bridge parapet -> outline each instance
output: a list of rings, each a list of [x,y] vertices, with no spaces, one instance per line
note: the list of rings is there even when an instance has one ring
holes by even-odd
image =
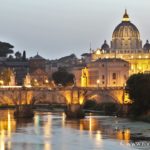
[[[34,98],[39,100],[35,100],[41,103],[47,102],[52,103],[58,102],[63,103],[72,104],[70,103],[78,104],[82,104],[88,99],[93,99],[98,101],[99,102],[107,102],[108,99],[111,99],[112,102],[121,103],[123,103],[123,94],[124,90],[123,87],[109,87],[105,88],[95,87],[71,87],[63,88],[65,87],[60,88],[52,89],[45,87],[8,87],[4,88],[0,87],[0,104],[2,101],[8,103],[8,99],[14,99],[16,99],[11,101],[17,101],[17,97],[18,99],[22,99],[22,101],[28,101],[28,103],[31,103],[33,96]],[[18,98],[20,97],[20,94],[22,98]],[[10,100],[9,101],[10,104]]]

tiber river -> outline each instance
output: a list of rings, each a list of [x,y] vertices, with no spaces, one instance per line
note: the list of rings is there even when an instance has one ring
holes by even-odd
[[[13,117],[13,110],[0,110],[0,150],[130,150],[135,149],[146,150],[150,150],[150,124],[141,122],[137,122],[115,117],[103,116],[97,116],[91,114],[84,119],[80,120],[65,120],[65,114],[61,112],[60,113],[44,112],[35,112],[35,117],[30,120],[15,120]]]

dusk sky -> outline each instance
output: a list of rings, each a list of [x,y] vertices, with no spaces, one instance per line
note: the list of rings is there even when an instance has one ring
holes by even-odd
[[[141,34],[141,38],[144,44],[146,39],[150,39],[150,0],[0,0],[0,41],[8,42],[15,46],[14,51],[21,51],[26,50],[28,57],[36,55],[37,51],[42,56],[49,59],[53,59],[57,58],[74,53],[79,57],[81,54],[89,51],[90,41],[93,49],[100,47],[105,39],[110,43],[111,38],[113,30],[121,21],[125,8],[126,8],[131,19],[131,22],[135,24],[139,30]]]

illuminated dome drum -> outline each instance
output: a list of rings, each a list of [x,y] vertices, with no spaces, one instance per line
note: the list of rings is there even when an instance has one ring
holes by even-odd
[[[135,25],[131,23],[129,17],[127,13],[127,11],[125,11],[125,13],[123,17],[122,21],[115,29],[112,36],[111,47],[112,50],[116,50],[121,52],[125,52],[140,50],[142,49],[142,43],[140,39],[140,35],[139,31]]]

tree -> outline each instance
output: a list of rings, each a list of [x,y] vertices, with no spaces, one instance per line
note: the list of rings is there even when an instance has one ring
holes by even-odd
[[[8,58],[12,60],[13,58],[12,54],[11,56],[10,54]]]
[[[0,57],[7,57],[8,54],[12,54],[13,52],[13,50],[11,50],[15,47],[11,45],[11,44],[3,42],[0,42]]]
[[[148,113],[150,110],[150,74],[136,74],[134,75],[133,75],[129,78],[127,82],[126,91],[129,95],[129,98],[133,101],[131,105],[130,111],[129,113],[133,114],[135,116],[143,115]]]
[[[23,54],[22,59],[25,60],[26,60],[26,51],[23,51]]]
[[[21,53],[18,51],[15,53],[16,59],[20,59],[21,57]]]
[[[56,85],[62,84],[60,85],[67,86],[75,84],[74,83],[74,75],[72,73],[68,73],[64,68],[59,68],[59,70],[53,73],[52,76],[53,79]]]
[[[0,80],[2,80],[4,85],[9,85],[11,74],[12,76],[12,70],[8,68],[5,68],[5,70],[4,68],[0,74]]]

